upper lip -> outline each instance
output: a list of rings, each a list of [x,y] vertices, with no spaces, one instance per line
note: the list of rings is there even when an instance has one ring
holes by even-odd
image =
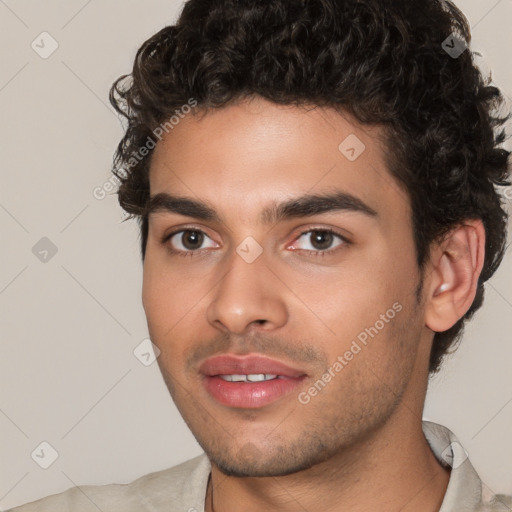
[[[204,361],[199,368],[199,372],[207,376],[226,375],[272,374],[292,378],[297,378],[307,375],[304,371],[289,366],[281,362],[259,355],[252,355],[240,356],[229,354],[212,357]]]

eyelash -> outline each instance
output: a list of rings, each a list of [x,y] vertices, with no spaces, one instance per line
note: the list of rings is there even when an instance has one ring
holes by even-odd
[[[315,251],[304,249],[296,249],[300,251],[305,251],[315,257],[323,257],[339,251],[345,246],[350,245],[350,241],[345,237],[333,229],[329,228],[311,228],[300,233],[294,240],[295,241],[299,239],[304,235],[308,233],[318,232],[323,233],[330,233],[340,238],[343,243],[335,247],[335,248],[322,251],[320,250]],[[175,234],[191,231],[201,233],[208,236],[203,230],[192,227],[185,227],[162,236],[161,243],[164,245],[169,245],[168,250],[173,254],[184,257],[192,257],[195,255],[201,254],[209,249],[183,251],[174,249],[167,243]]]
[[[295,239],[296,240],[300,239],[303,235],[316,232],[319,233],[329,233],[334,235],[340,239],[343,243],[339,245],[332,249],[324,250],[318,250],[296,249],[302,251],[306,251],[310,255],[314,257],[325,257],[326,255],[330,255],[339,251],[345,246],[349,245],[351,243],[345,237],[333,229],[329,228],[311,228],[300,233]]]

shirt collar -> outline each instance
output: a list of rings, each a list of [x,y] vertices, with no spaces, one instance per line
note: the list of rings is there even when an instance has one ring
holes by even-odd
[[[507,508],[501,508],[502,502],[496,503],[495,498],[491,490],[484,486],[476,471],[469,460],[467,453],[453,432],[441,425],[428,421],[423,421],[422,425],[424,434],[429,445],[437,460],[445,467],[451,468],[448,486],[439,512],[481,512],[485,510],[511,510]],[[194,472],[194,480],[204,492],[200,494],[200,501],[197,505],[197,510],[204,510],[205,495],[211,467],[207,458],[204,454],[200,463]],[[193,490],[186,487],[182,490],[184,503],[192,503],[197,495],[197,486]],[[500,508],[484,508],[486,504],[492,507],[495,503]]]
[[[482,482],[469,460],[467,453],[454,434],[447,427],[428,421],[422,421],[423,431],[431,449],[438,461],[445,467],[451,468],[448,486],[439,512],[475,512],[479,510],[482,503]]]

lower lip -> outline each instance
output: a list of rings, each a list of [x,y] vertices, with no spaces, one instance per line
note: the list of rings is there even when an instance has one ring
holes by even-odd
[[[207,391],[215,400],[223,405],[231,407],[252,409],[262,407],[276,401],[289,393],[301,383],[304,377],[297,378],[283,377],[266,381],[254,382],[234,382],[226,381],[217,376],[208,376],[204,378],[204,383]]]

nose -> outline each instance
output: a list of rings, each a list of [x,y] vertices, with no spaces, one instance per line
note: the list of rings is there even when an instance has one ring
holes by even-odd
[[[223,277],[212,293],[212,300],[207,309],[207,319],[211,325],[220,330],[243,335],[248,329],[258,326],[264,330],[274,330],[286,324],[288,316],[288,311],[284,300],[283,285],[266,266],[265,259],[263,254],[251,263],[247,262],[235,252],[230,259]]]

